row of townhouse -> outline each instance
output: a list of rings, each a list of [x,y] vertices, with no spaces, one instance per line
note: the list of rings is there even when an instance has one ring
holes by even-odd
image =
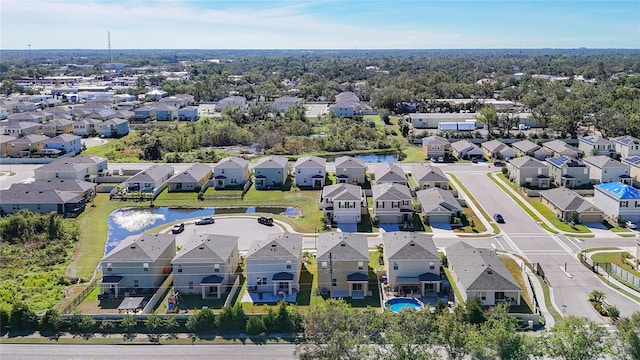
[[[21,136],[0,135],[0,157],[5,158],[19,158],[36,156],[39,157],[58,157],[64,155],[72,156],[81,152],[82,148],[81,137],[70,134],[63,134],[52,137],[36,134],[30,134]]]
[[[155,291],[169,274],[173,272],[173,288],[181,294],[196,294],[204,298],[221,298],[226,295],[238,275],[240,260],[237,236],[213,234],[195,234],[188,239],[180,251],[176,252],[175,234],[142,234],[127,237],[102,259],[101,265],[103,276],[100,282],[100,291],[104,296],[121,297],[126,293]],[[364,234],[332,232],[319,234],[316,256],[318,291],[331,297],[360,299],[378,295],[369,286],[378,282],[376,276],[369,267],[370,255],[367,238]],[[286,233],[270,235],[252,243],[244,259],[245,268],[246,290],[261,300],[283,299],[293,302],[300,289],[300,275],[303,265],[302,234]],[[388,232],[383,234],[383,259],[389,288],[397,294],[423,297],[430,293],[440,293],[442,281],[441,259],[430,234],[403,232]],[[516,305],[520,303],[521,289],[499,258],[494,252],[474,248],[460,241],[445,250],[449,267],[465,301],[474,297],[479,297],[484,305],[493,305],[505,302]]]

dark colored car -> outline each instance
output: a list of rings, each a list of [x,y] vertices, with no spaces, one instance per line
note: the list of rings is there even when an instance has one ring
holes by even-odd
[[[497,213],[493,215],[494,220],[498,223],[505,223],[504,219],[502,215],[498,213]]]
[[[262,216],[257,219],[258,223],[269,226],[272,226],[273,224],[273,218],[269,217]]]
[[[203,217],[195,222],[195,225],[204,225],[216,223],[213,217]]]
[[[178,234],[184,231],[185,228],[184,223],[176,223],[178,224],[174,224],[174,225],[172,228],[172,233],[174,234]]]
[[[504,167],[505,165],[505,163],[501,161],[495,161],[494,164],[494,166],[499,167]]]

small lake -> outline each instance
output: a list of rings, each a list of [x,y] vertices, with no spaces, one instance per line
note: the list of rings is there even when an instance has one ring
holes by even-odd
[[[364,161],[365,163],[388,162],[397,162],[398,160],[398,155],[388,154],[383,155],[379,154],[367,154],[365,155],[358,155],[352,156],[355,158]]]
[[[105,249],[106,255],[124,239],[129,236],[143,233],[150,229],[180,221],[199,218],[207,216],[212,216],[216,214],[216,208],[211,207],[207,208],[182,208],[156,207],[152,208],[125,208],[116,210],[109,214],[108,219],[108,231]],[[218,209],[219,213],[249,214],[259,212],[278,214],[294,217],[300,216],[300,209],[293,207],[239,207],[237,208],[222,208]]]

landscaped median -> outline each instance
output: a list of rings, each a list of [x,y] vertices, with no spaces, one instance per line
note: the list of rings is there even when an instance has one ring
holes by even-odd
[[[591,232],[586,226],[579,224],[571,225],[562,221],[555,216],[552,210],[547,207],[537,199],[531,198],[522,193],[520,188],[508,180],[505,175],[501,173],[497,174],[489,173],[490,179],[503,190],[526,212],[546,230],[557,235],[560,232],[566,232],[566,235],[580,237],[592,237]],[[544,217],[546,222],[542,220],[538,214]],[[530,207],[534,208],[536,212],[532,211]],[[551,224],[554,228],[548,225],[547,222]],[[529,207],[526,203],[530,205]]]

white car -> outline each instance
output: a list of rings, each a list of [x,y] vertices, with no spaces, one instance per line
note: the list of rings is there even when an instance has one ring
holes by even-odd
[[[626,225],[627,228],[632,229],[636,229],[637,227],[635,223],[634,225],[634,223],[630,221],[626,221],[625,225]]]

